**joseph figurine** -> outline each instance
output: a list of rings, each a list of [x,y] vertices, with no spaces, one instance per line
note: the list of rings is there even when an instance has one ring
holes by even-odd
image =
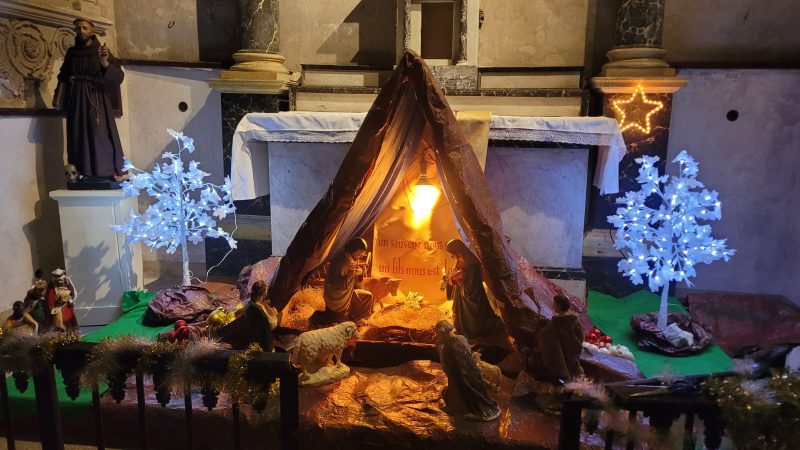
[[[78,18],[73,22],[76,34],[75,45],[68,49],[58,75],[58,84],[54,95],[53,106],[57,109],[64,109],[66,114],[67,134],[67,155],[69,164],[74,164],[81,175],[98,179],[112,179],[122,175],[123,154],[110,100],[109,92],[121,84],[124,74],[119,63],[111,54],[105,44],[101,45],[95,34],[93,24],[89,19]]]

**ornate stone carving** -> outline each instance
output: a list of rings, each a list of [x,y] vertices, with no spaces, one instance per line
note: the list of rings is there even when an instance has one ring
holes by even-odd
[[[26,80],[43,81],[49,78],[56,59],[63,57],[74,37],[74,33],[66,28],[59,28],[51,38],[45,37],[45,33],[34,23],[23,20],[11,20],[6,23],[0,22],[0,84],[11,93],[13,97],[20,98],[25,92]]]

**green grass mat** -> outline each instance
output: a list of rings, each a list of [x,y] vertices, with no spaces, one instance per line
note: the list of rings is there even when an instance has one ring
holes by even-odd
[[[149,303],[156,294],[144,291],[132,291],[124,293],[121,303],[122,315],[114,322],[84,336],[82,340],[89,342],[100,342],[103,338],[131,334],[155,340],[156,336],[161,332],[173,327],[170,325],[163,327],[148,327],[142,324],[142,319]],[[6,382],[8,387],[10,408],[14,419],[21,419],[34,415],[36,409],[33,382],[30,378],[28,388],[22,393],[16,387],[12,377],[7,377]],[[61,417],[74,417],[78,415],[91,413],[91,392],[83,389],[74,402],[67,395],[60,372],[55,371],[57,393],[60,403]],[[101,386],[101,392],[105,391],[105,386]]]
[[[633,332],[630,327],[630,320],[633,315],[656,311],[659,307],[660,297],[647,291],[640,291],[619,299],[594,291],[589,291],[588,306],[589,314],[596,327],[613,338],[613,343],[627,346],[634,355],[636,363],[645,377],[652,377],[667,373],[674,375],[690,375],[724,371],[732,369],[732,361],[718,345],[712,345],[699,354],[690,356],[673,357],[645,351],[639,349]],[[669,311],[686,314],[685,308],[674,298],[669,297]]]

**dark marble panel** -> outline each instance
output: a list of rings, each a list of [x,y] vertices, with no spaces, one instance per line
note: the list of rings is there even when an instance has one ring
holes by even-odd
[[[550,267],[536,267],[536,270],[545,277],[552,280],[586,280],[587,276],[585,271],[581,269]]]
[[[614,43],[616,47],[661,47],[664,15],[665,0],[623,0],[617,13]]]
[[[663,102],[663,109],[651,116],[651,129],[649,134],[645,135],[633,129],[626,130],[623,135],[628,151],[620,164],[620,193],[611,195],[600,195],[597,187],[592,187],[588,223],[588,229],[609,229],[613,227],[607,221],[607,216],[615,213],[617,207],[615,200],[628,191],[639,191],[640,185],[635,181],[638,174],[639,166],[634,160],[643,155],[659,156],[660,160],[657,165],[660,174],[664,174],[665,162],[667,152],[672,98],[671,94],[647,94],[647,98]],[[615,117],[615,113],[612,107],[612,101],[630,96],[630,94],[607,95],[604,101],[604,115],[608,117]],[[657,201],[654,197],[647,205],[657,207]]]
[[[241,12],[239,24],[239,32],[241,33],[242,45],[246,50],[260,50],[269,53],[279,53],[280,51],[278,26],[279,28],[279,11],[278,0],[239,0],[239,8]]]
[[[222,93],[221,98],[223,153],[224,172],[226,176],[230,175],[231,167],[231,153],[232,137],[237,125],[245,114],[252,112],[272,112],[285,111],[289,109],[288,97],[284,95],[238,94],[232,94]],[[264,215],[269,215],[269,196],[252,200],[236,202],[237,213],[241,214]]]
[[[218,276],[237,276],[241,271],[244,266],[252,264],[268,257],[272,254],[272,250],[271,241],[267,240],[241,239],[237,239],[237,248],[232,251],[228,255],[229,248],[226,241],[220,238],[205,238],[205,246],[206,268],[217,267],[212,270],[211,275]]]

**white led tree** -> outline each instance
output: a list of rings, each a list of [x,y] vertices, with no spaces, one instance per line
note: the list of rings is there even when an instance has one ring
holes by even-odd
[[[625,256],[618,264],[619,271],[635,285],[643,284],[643,276],[647,276],[649,289],[654,292],[661,288],[661,299],[657,325],[663,331],[667,325],[668,290],[670,282],[685,282],[691,287],[690,278],[696,275],[695,266],[700,263],[708,264],[719,259],[727,261],[736,251],[726,248],[726,239],[714,239],[711,235],[711,226],[697,223],[706,220],[719,220],[721,216],[721,205],[716,191],[709,191],[696,179],[699,169],[695,160],[683,149],[672,162],[679,163],[679,176],[659,176],[655,165],[659,158],[652,156],[643,156],[635,160],[640,166],[637,182],[641,184],[641,191],[628,192],[616,202],[622,206],[617,209],[616,214],[608,217],[608,221],[616,227],[616,246]],[[649,207],[644,203],[653,195],[661,202],[657,209]]]
[[[150,173],[137,169],[126,157],[123,169],[130,173],[129,179],[121,184],[125,196],[138,196],[142,190],[155,200],[144,213],[138,214],[132,210],[128,223],[112,226],[116,231],[128,236],[132,243],[141,242],[153,249],[166,248],[167,253],[174,253],[179,246],[182,252],[183,274],[183,285],[191,285],[187,241],[196,244],[202,241],[204,236],[225,239],[231,249],[236,249],[236,240],[227,232],[217,225],[217,221],[236,211],[231,196],[231,181],[227,176],[222,186],[202,181],[210,174],[199,170],[199,162],[190,161],[186,170],[182,158],[184,152],[193,153],[195,141],[181,132],[167,129],[178,145],[179,153],[166,152],[161,155],[168,162],[155,163]]]

